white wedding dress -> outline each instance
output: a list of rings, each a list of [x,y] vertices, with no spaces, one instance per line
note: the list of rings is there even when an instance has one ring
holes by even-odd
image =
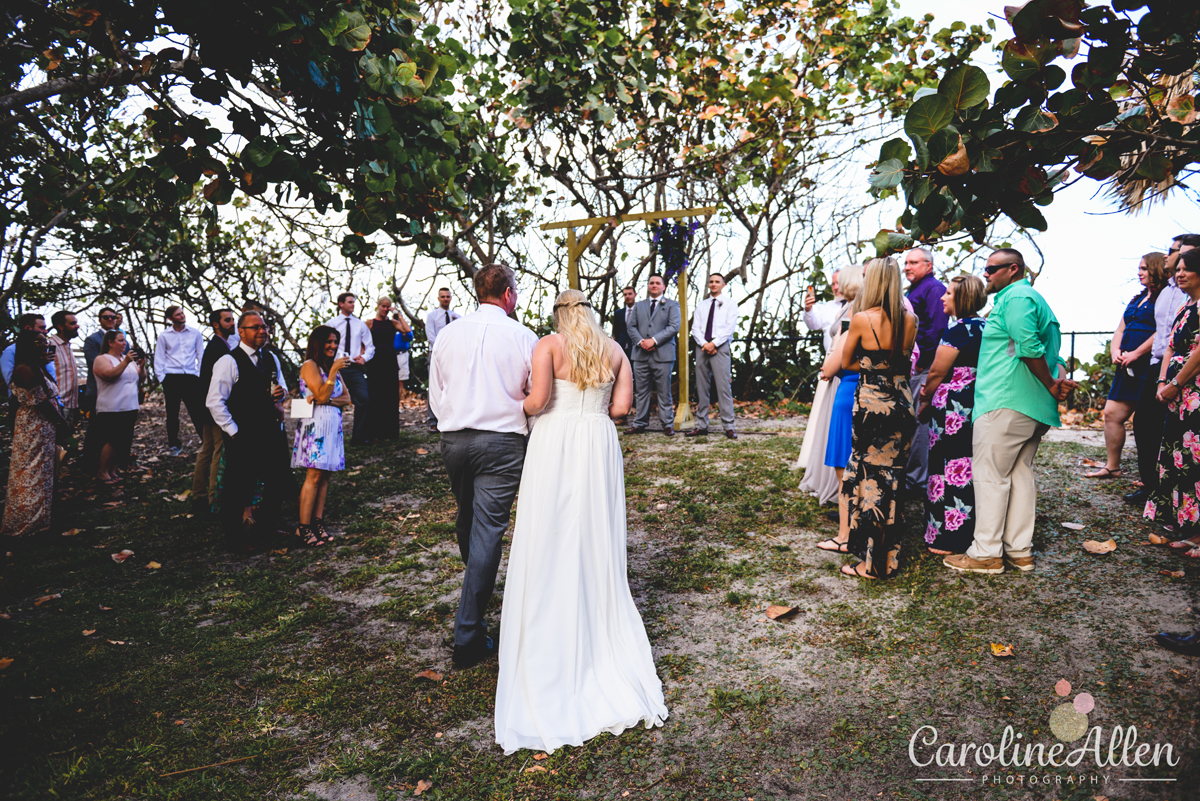
[[[644,721],[647,728],[662,724],[668,714],[646,632],[628,586],[626,570],[626,522],[623,459],[615,427],[607,413],[612,384],[580,391],[574,383],[555,379],[551,403],[537,421],[527,447],[502,605],[495,725],[497,743],[509,754],[526,747],[551,752],[564,745],[580,745],[603,731],[615,734]]]

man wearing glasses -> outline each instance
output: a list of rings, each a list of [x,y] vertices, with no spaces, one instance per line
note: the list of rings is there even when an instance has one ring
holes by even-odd
[[[83,344],[83,349],[86,366],[87,376],[84,396],[83,409],[90,414],[94,410],[97,393],[96,379],[93,372],[93,364],[96,358],[100,355],[104,334],[108,331],[118,327],[120,318],[113,308],[105,307],[100,310],[98,319],[101,329],[87,337]]]
[[[1059,355],[1061,340],[1059,323],[1043,297],[1033,289],[1025,274],[1025,264],[1021,252],[1003,247],[989,256],[985,269],[988,293],[995,296],[980,347],[973,422],[973,482],[976,500],[976,527],[974,541],[965,554],[947,556],[942,562],[953,570],[990,574],[1004,573],[1006,564],[1023,572],[1035,569],[1031,549],[1038,494],[1032,467],[1040,441],[1050,427],[1061,425],[1057,406],[1078,384],[1060,376],[1066,367]]]

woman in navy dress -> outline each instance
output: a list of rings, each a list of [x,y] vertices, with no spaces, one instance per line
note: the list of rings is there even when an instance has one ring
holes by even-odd
[[[918,399],[919,419],[929,422],[929,471],[927,484],[925,541],[930,553],[944,555],[964,553],[973,542],[975,526],[975,501],[972,480],[972,411],[974,403],[976,371],[985,321],[977,313],[986,302],[986,287],[979,277],[964,275],[953,278],[942,300],[946,314],[959,318],[945,331]]]
[[[1153,252],[1142,256],[1138,266],[1138,278],[1143,288],[1129,303],[1110,343],[1111,356],[1115,369],[1115,375],[1103,413],[1107,459],[1105,467],[1084,475],[1088,478],[1105,479],[1119,477],[1121,473],[1120,458],[1126,437],[1125,424],[1132,414],[1143,387],[1151,372],[1150,360],[1156,325],[1154,313],[1155,301],[1168,279],[1164,253]]]

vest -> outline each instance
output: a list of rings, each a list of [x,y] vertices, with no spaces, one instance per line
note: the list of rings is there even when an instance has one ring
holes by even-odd
[[[230,353],[238,367],[239,378],[231,389],[226,405],[240,432],[250,433],[254,438],[279,431],[279,422],[271,392],[271,378],[274,374],[274,360],[266,350],[261,357],[265,367],[269,367],[270,373],[263,372],[253,362],[245,350],[239,346],[232,349]]]

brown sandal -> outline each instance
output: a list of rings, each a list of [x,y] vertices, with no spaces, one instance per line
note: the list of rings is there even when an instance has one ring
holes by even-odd
[[[1084,478],[1095,479],[1106,479],[1120,478],[1122,474],[1121,468],[1111,469],[1106,466],[1099,470],[1091,473],[1084,474]]]
[[[864,562],[860,562],[854,565],[842,565],[840,572],[845,575],[862,579],[872,580],[876,580],[876,577],[859,571],[859,568],[865,564]]]
[[[327,544],[318,535],[310,525],[299,524],[295,532],[294,536],[301,540],[303,547],[319,547]]]

